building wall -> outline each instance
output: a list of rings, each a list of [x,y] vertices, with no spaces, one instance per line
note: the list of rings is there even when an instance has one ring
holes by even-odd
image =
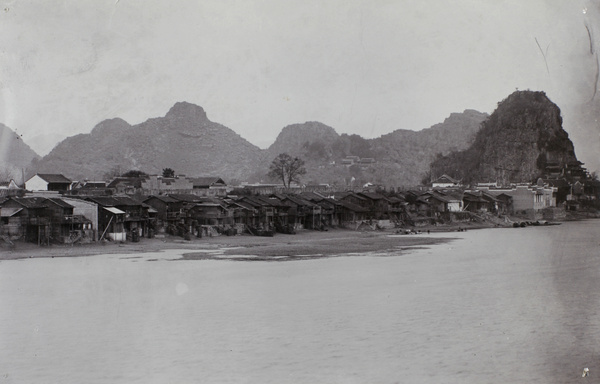
[[[143,202],[148,205],[149,205],[158,211],[157,217],[161,220],[165,220],[167,219],[167,215],[169,204],[166,203],[159,199],[155,197],[150,197]]]
[[[33,177],[26,181],[25,186],[27,190],[34,191],[43,191],[48,190],[48,183],[40,177],[38,175],[34,175]]]
[[[502,192],[513,197],[513,209],[515,212],[529,210],[534,209],[534,198],[535,192],[525,186],[518,186],[514,189],[510,190],[505,190]]]
[[[532,210],[536,211],[547,208],[556,207],[556,197],[554,196],[557,188],[551,187],[538,187],[523,185],[519,185],[511,189],[489,189],[488,192],[496,196],[503,193],[512,197],[512,208],[514,212]]]
[[[462,211],[462,203],[458,201],[454,202],[450,202],[446,205],[448,206],[448,211],[453,212],[458,212]]]
[[[70,184],[68,183],[48,183],[47,189],[50,191],[66,191],[70,190]]]
[[[19,216],[13,216],[4,219],[8,222],[0,224],[0,235],[4,236],[15,237],[19,237],[25,234],[24,227],[22,224],[22,218]]]
[[[557,206],[556,197],[554,191],[551,189],[544,188],[543,191],[543,206],[541,209],[556,207]]]
[[[108,237],[114,240],[120,241],[120,235],[116,237],[110,234],[122,234],[124,237],[126,234],[124,223],[124,214],[114,214],[108,211],[102,207],[98,205],[98,238],[100,238],[106,230],[106,232],[103,236]]]
[[[456,185],[456,184],[448,182],[436,182],[432,183],[432,188],[446,188],[455,187]]]
[[[114,233],[108,233],[104,236],[107,237],[114,241],[120,241],[125,242],[126,240],[126,233],[124,232],[118,232]]]
[[[193,188],[193,183],[185,178],[169,179],[169,183],[164,183],[162,178],[160,178],[157,176],[151,176],[142,182],[141,187],[146,194],[172,193],[189,193]],[[174,191],[186,191],[184,192],[172,192]]]

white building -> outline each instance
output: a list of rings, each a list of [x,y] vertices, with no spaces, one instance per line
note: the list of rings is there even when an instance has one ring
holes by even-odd
[[[72,181],[61,174],[36,174],[25,182],[25,189],[31,191],[66,191],[71,189]]]
[[[454,179],[449,176],[444,174],[432,182],[432,188],[445,188],[456,187],[460,186],[460,182],[459,181]]]

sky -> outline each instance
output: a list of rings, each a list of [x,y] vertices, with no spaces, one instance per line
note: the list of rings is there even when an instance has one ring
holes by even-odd
[[[332,127],[338,132],[374,138],[398,129],[420,130],[442,121],[452,113],[470,109],[491,113],[500,101],[516,90],[542,90],[562,109],[564,127],[574,142],[577,156],[592,170],[600,170],[600,95],[594,97],[600,45],[600,0],[427,0],[245,0],[160,1],[154,0],[0,0],[0,122],[10,127],[43,156],[61,138],[89,131],[102,120],[119,117],[134,125],[166,114],[171,106],[181,100],[202,106],[211,120],[227,126],[255,145],[265,148],[273,142],[284,126],[316,120]]]

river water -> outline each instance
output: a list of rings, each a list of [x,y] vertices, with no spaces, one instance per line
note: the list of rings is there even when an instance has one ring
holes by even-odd
[[[88,257],[0,261],[0,383],[454,383],[574,383],[583,380],[600,381],[600,220],[564,223],[559,226],[480,230],[430,236],[459,237],[451,242],[392,256],[367,255],[283,262],[212,260],[177,260],[181,251],[128,255],[107,255]],[[585,366],[591,371],[588,379],[580,377]]]

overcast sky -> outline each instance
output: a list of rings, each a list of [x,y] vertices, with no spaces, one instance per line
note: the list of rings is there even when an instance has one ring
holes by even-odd
[[[492,113],[498,102],[517,89],[543,90],[563,110],[564,127],[574,140],[578,157],[590,167],[600,169],[598,124],[595,117],[581,120],[582,110],[599,110],[597,98],[593,100],[597,55],[589,40],[600,34],[598,0],[488,0],[427,1],[331,0],[200,1],[96,0],[48,1],[0,0],[0,121],[16,131],[37,150],[63,136],[87,133],[103,119],[121,117],[133,125],[165,114],[176,101],[187,101],[204,107],[210,120],[226,125],[251,142],[264,148],[271,143],[285,125],[317,120],[333,127],[339,133],[355,133],[371,139],[398,129],[420,130],[442,121],[451,113],[471,109]]]

